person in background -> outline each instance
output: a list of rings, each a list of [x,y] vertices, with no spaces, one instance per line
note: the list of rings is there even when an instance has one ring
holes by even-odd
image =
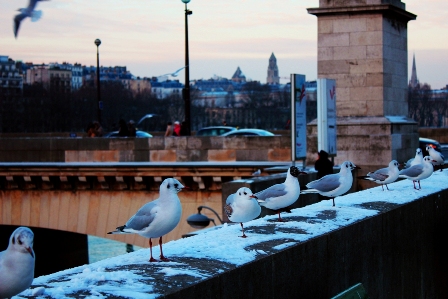
[[[227,126],[227,124],[226,120],[223,120],[222,123],[223,126]]]
[[[173,129],[172,122],[168,122],[167,125],[166,129],[165,136],[172,136],[173,134]]]
[[[103,129],[102,127],[98,121],[94,121],[93,123],[93,127],[94,133],[96,137],[102,137],[103,135]]]
[[[181,126],[179,122],[180,121],[175,121],[174,124],[173,132],[173,136],[181,136]]]
[[[187,136],[189,135],[188,130],[188,126],[186,122],[184,120],[181,125],[180,134],[180,136]]]
[[[132,137],[136,137],[136,131],[135,122],[132,120],[130,120],[128,124],[129,136]]]
[[[86,131],[88,137],[96,137],[94,127],[94,123],[90,123],[87,128]]]
[[[121,137],[125,137],[129,136],[129,130],[127,125],[125,121],[126,120],[120,119],[119,122],[119,128],[118,135]]]
[[[319,179],[326,175],[331,174],[333,174],[333,169],[334,163],[328,159],[328,154],[325,150],[320,150],[318,153],[318,158],[315,163],[315,169],[317,172],[317,179]]]

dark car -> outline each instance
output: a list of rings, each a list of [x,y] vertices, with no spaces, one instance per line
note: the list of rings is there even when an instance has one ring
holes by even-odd
[[[226,133],[221,135],[222,136],[276,136],[273,133],[266,130],[260,129],[252,129],[248,128],[246,129],[240,129],[232,131]]]
[[[196,136],[219,136],[225,133],[237,130],[235,127],[227,126],[212,126],[208,127],[205,127],[200,129],[196,132]]]
[[[436,151],[441,152],[441,144],[437,141],[432,139],[419,137],[419,147],[422,151],[424,157],[428,155],[428,151],[427,153],[426,148],[427,145],[431,145]]]
[[[153,137],[152,135],[146,132],[137,130],[136,133],[136,138],[149,138]],[[129,136],[119,136],[118,131],[114,131],[105,135],[104,137],[109,138],[126,138]]]

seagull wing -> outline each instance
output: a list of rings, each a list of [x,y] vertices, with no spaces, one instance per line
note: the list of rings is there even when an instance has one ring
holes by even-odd
[[[419,165],[415,165],[409,168],[404,169],[399,172],[399,175],[401,175],[412,178],[415,177],[416,177],[422,173],[423,171],[423,165],[421,164],[417,164]]]
[[[173,73],[170,75],[174,76],[177,76],[178,73],[186,67],[186,66],[183,67],[177,70]]]
[[[340,176],[339,174],[331,174],[325,176],[318,180],[310,182],[306,186],[311,189],[315,189],[321,192],[328,192],[334,190],[340,186],[341,185],[339,180]]]
[[[138,231],[140,231],[147,227],[151,224],[157,214],[158,206],[154,201],[146,204],[139,209],[136,214],[129,219],[126,224],[126,228],[129,228]]]
[[[30,0],[29,3],[28,7],[27,8],[29,11],[30,12],[34,10],[37,4],[37,2],[40,0]]]
[[[388,172],[388,168],[383,168],[378,170],[373,173],[368,173],[368,176],[375,180],[383,181],[387,179],[389,176]]]
[[[23,13],[16,15],[14,19],[14,24],[13,30],[14,28],[14,34],[17,39],[18,32],[20,25],[21,21],[25,18],[28,16],[27,15]]]
[[[265,200],[270,198],[282,196],[286,194],[285,185],[283,184],[276,184],[272,186],[255,194],[255,195],[258,199],[258,201],[265,201]]]

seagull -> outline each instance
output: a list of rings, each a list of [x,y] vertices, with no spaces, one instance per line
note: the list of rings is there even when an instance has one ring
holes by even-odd
[[[405,178],[413,181],[414,187],[414,189],[419,190],[421,189],[420,183],[420,179],[421,180],[425,179],[432,175],[433,171],[434,171],[433,164],[434,162],[430,156],[425,156],[422,163],[420,164],[415,165],[409,168],[404,169],[399,172],[399,177],[401,178]],[[415,185],[416,182],[418,182],[419,188],[417,189]]]
[[[423,154],[421,148],[417,148],[416,150],[416,154],[414,158],[409,159],[406,163],[406,168],[408,168],[414,165],[421,164],[423,161]]]
[[[157,260],[153,258],[152,251],[152,243],[151,238],[159,238],[160,258],[163,261],[170,261],[163,255],[162,246],[162,236],[165,235],[174,229],[178,224],[181,218],[182,211],[182,207],[178,196],[178,192],[185,188],[179,181],[173,178],[166,178],[159,187],[160,193],[159,198],[144,205],[127,221],[125,225],[117,227],[115,231],[110,232],[107,234],[124,234],[135,233],[149,239],[150,254],[150,258],[149,262],[156,262]]]
[[[246,222],[254,219],[259,216],[261,212],[261,208],[256,199],[257,198],[249,188],[245,187],[240,187],[236,193],[229,195],[226,201],[226,205],[224,206],[224,210],[228,218],[233,222],[240,222],[242,229],[242,239],[247,237],[244,232],[243,222]]]
[[[32,247],[33,245],[34,234],[28,227],[18,227],[12,234],[9,240],[9,245],[5,251],[0,252],[0,298],[10,298],[22,292],[30,287],[34,277],[35,259],[35,255]]]
[[[161,77],[168,76],[177,77],[179,72],[185,68],[187,67],[185,66],[182,67],[174,72],[172,73],[168,73],[157,77]]]
[[[334,198],[343,194],[347,192],[351,188],[353,181],[353,177],[351,171],[354,169],[361,169],[353,163],[349,161],[346,161],[341,164],[341,168],[339,173],[335,174],[329,174],[321,178],[321,179],[310,182],[305,186],[310,189],[301,191],[301,194],[314,193],[318,193],[324,196],[332,198],[333,202],[333,206],[335,206]]]
[[[48,0],[30,0],[27,8],[21,8],[17,10],[21,13],[17,15],[14,18],[14,34],[16,39],[17,37],[19,28],[22,20],[26,18],[26,17],[30,17],[32,22],[36,22],[40,19],[42,15],[42,11],[38,10],[35,10],[38,1],[50,1]]]
[[[432,163],[434,166],[439,165],[443,165],[444,163],[445,158],[444,157],[441,153],[435,150],[431,145],[427,145],[426,148],[426,150],[431,158],[432,159]],[[442,171],[442,168],[439,170]]]
[[[365,176],[359,176],[358,178],[367,180],[372,181],[378,184],[381,184],[382,188],[383,192],[384,190],[384,185],[386,186],[387,190],[389,190],[387,184],[391,183],[397,180],[398,179],[399,171],[399,167],[398,169],[399,164],[396,160],[392,160],[389,164],[387,168],[383,168],[379,169],[374,172],[370,172]],[[421,154],[421,149],[420,152]]]
[[[251,174],[253,175],[251,176],[260,176],[261,174],[261,169],[259,169]]]
[[[284,183],[276,184],[268,188],[258,192],[254,194],[258,199],[260,205],[272,210],[277,210],[279,218],[278,222],[283,222],[283,221],[280,215],[281,211],[285,211],[284,208],[288,207],[298,200],[300,193],[300,185],[297,177],[301,174],[306,174],[305,172],[301,172],[297,167],[291,166],[287,172],[286,178]]]

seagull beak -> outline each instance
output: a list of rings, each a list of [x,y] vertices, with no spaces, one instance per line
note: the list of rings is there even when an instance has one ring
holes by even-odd
[[[30,254],[34,259],[34,254],[32,249],[30,248],[32,247],[26,247],[26,249]]]
[[[258,197],[253,194],[249,197],[252,198],[258,199]]]

